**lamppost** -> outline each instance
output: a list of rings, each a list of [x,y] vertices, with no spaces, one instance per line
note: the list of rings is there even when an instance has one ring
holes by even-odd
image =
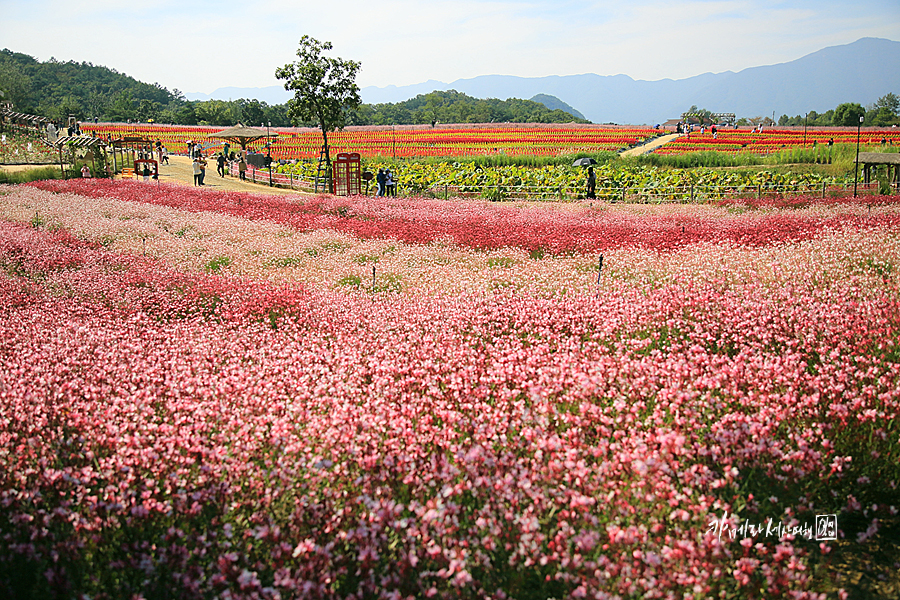
[[[266,161],[268,165],[269,175],[269,184],[271,188],[273,186],[272,175],[272,167],[271,163],[272,161],[270,151],[270,147],[271,141],[269,129],[272,123],[267,121],[267,139],[266,146],[267,152]]]
[[[855,170],[854,183],[854,197],[857,197],[857,185],[858,177],[859,157],[860,135],[860,129],[864,119],[864,116],[860,116],[859,119],[857,135],[856,156]]]
[[[807,131],[808,117],[809,112],[807,112],[805,117],[804,118],[804,130],[803,145],[805,149]]]

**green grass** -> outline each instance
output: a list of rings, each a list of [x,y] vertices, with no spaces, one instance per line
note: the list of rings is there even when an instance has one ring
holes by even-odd
[[[51,179],[60,179],[63,177],[59,167],[48,166],[24,170],[12,171],[0,170],[0,184],[18,184],[27,183],[33,181]]]

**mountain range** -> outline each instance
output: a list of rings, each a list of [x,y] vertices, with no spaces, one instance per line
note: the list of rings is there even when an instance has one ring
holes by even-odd
[[[364,87],[360,90],[363,101],[369,104],[400,102],[435,90],[455,90],[478,98],[532,98],[542,94],[556,97],[595,123],[654,124],[678,117],[693,105],[716,112],[734,113],[739,117],[798,115],[813,110],[824,112],[843,102],[870,104],[889,92],[900,93],[900,42],[877,38],[863,38],[850,44],[828,47],[790,62],[750,68],[735,72],[707,73],[679,80],[666,79],[654,81],[635,80],[626,75],[604,76],[589,74],[527,78],[501,75],[487,75],[445,83],[432,80],[409,86]],[[210,94],[184,94],[190,100],[254,98],[278,105],[291,97],[280,85],[261,88],[221,88]]]

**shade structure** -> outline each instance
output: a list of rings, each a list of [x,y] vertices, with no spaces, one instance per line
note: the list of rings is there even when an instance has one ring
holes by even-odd
[[[236,144],[239,144],[242,150],[246,151],[246,145],[252,142],[263,138],[272,137],[277,137],[277,133],[268,133],[261,129],[244,126],[239,123],[235,126],[222,131],[210,134],[206,137],[223,139]]]

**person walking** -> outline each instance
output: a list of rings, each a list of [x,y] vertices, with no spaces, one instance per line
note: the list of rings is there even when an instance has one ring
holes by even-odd
[[[199,185],[203,186],[206,183],[204,182],[207,162],[201,154],[199,157],[200,173]]]
[[[592,199],[596,199],[596,178],[593,167],[588,167],[587,176],[587,198]]]
[[[192,161],[192,166],[194,178],[194,185],[197,186],[201,185],[201,173],[200,162],[198,158],[194,157]]]
[[[383,168],[379,168],[378,172],[376,176],[377,187],[377,191],[376,196],[380,197],[384,196],[385,192],[385,188],[386,178],[385,173]]]
[[[396,190],[392,172],[388,169],[385,173],[385,183],[386,191],[388,196],[396,196]]]
[[[224,154],[219,154],[217,158],[217,172],[220,176],[224,178],[225,174],[225,164],[226,160]]]
[[[239,169],[239,179],[242,181],[246,181],[246,175],[247,165],[243,153],[241,153],[238,167]]]

